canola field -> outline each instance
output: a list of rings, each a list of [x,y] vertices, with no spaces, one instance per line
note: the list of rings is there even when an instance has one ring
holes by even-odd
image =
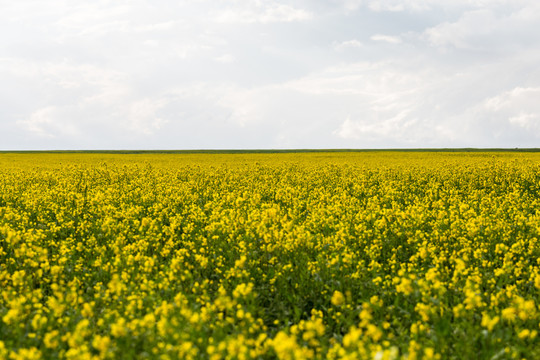
[[[0,359],[500,359],[540,359],[540,153],[340,152],[334,153],[236,154],[0,154]]]

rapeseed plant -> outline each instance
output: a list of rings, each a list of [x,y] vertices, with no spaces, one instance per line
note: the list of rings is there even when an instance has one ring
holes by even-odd
[[[540,155],[533,153],[419,153],[368,152],[364,153],[123,155],[113,154],[0,154],[0,359],[103,359],[126,358],[194,359],[444,359],[540,358],[538,335],[540,319]]]

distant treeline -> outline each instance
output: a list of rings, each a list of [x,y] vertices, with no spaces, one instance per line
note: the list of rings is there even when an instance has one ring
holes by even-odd
[[[330,152],[334,153],[339,152],[540,152],[540,148],[402,148],[392,149],[387,149],[230,149],[212,150],[208,149],[192,150],[16,150],[18,151],[6,150],[0,151],[0,153],[63,153],[116,154],[209,154],[239,154],[262,153],[326,153]]]

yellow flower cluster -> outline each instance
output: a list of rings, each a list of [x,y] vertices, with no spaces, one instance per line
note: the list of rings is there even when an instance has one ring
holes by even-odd
[[[0,359],[104,359],[127,358],[186,359],[384,359],[539,358],[540,306],[540,153],[349,152],[308,153],[240,154],[0,154]]]

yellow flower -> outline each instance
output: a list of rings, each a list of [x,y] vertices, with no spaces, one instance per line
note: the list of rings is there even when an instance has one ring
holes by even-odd
[[[508,308],[503,309],[501,315],[503,319],[508,321],[513,322],[516,318],[516,309],[512,307],[508,307]]]
[[[8,351],[3,341],[1,339],[0,342],[0,359],[6,359],[8,354]]]
[[[59,334],[58,330],[54,330],[45,334],[43,340],[46,347],[52,349],[56,348],[59,344],[58,338]]]
[[[492,331],[492,330],[499,321],[499,316],[496,316],[492,318],[490,318],[490,316],[486,314],[483,314],[482,319],[481,325],[486,328],[487,328],[488,331]]]
[[[127,330],[126,321],[124,318],[119,318],[116,322],[111,325],[111,335],[115,337],[121,337],[126,335],[127,334]]]
[[[407,278],[401,278],[401,279],[398,285],[396,285],[396,290],[399,292],[404,294],[405,295],[410,295],[413,291],[412,282]]]
[[[331,299],[331,303],[336,306],[340,306],[344,304],[345,298],[342,292],[336,290],[333,294]]]
[[[108,336],[95,335],[93,340],[92,341],[92,346],[101,353],[102,356],[108,349],[110,345],[111,341],[111,340]]]

